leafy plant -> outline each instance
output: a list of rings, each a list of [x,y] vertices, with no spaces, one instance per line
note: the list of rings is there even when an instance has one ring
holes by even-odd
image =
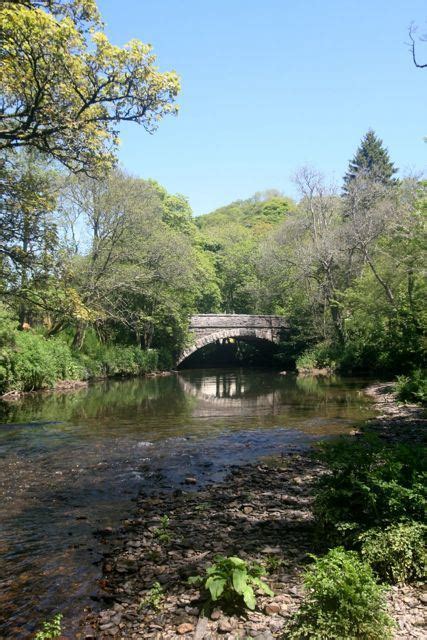
[[[249,564],[238,557],[234,556],[226,557],[218,555],[214,559],[214,564],[207,568],[206,573],[206,579],[201,576],[193,576],[188,579],[190,584],[197,584],[203,582],[205,589],[209,592],[210,598],[213,602],[222,601],[225,605],[234,606],[243,604],[248,608],[254,611],[256,603],[255,589],[259,589],[268,595],[274,595],[269,586],[261,579],[265,574],[265,570],[259,564]]]
[[[330,472],[319,479],[315,496],[314,511],[322,539],[335,543],[354,544],[361,533],[373,527],[390,525],[399,522],[422,521],[424,517],[425,495],[425,455],[419,447],[413,445],[385,444],[376,436],[369,435],[357,440],[342,438],[336,442],[322,445],[318,451],[318,458],[325,462]]]
[[[360,536],[362,558],[368,562],[380,578],[389,583],[403,583],[418,579],[425,579],[427,572],[427,555],[425,541],[427,526],[416,523],[391,525],[385,529],[372,529]]]
[[[62,632],[61,623],[63,616],[61,613],[58,613],[50,620],[42,623],[42,629],[35,634],[34,640],[52,640],[60,637]]]
[[[161,519],[161,523],[159,527],[154,531],[154,536],[158,538],[159,541],[166,544],[170,543],[172,539],[172,535],[169,529],[170,518],[165,514]]]
[[[386,611],[385,588],[376,583],[371,569],[368,564],[359,559],[357,553],[346,551],[342,548],[336,548],[329,551],[327,555],[319,558],[313,556],[315,562],[306,571],[304,577],[305,597],[300,608],[295,615],[284,637],[288,640],[387,640],[392,638],[392,621]]]
[[[269,555],[266,557],[265,564],[266,568],[269,573],[272,573],[276,571],[281,567],[283,566],[284,562],[283,558],[279,557],[276,555]]]
[[[412,402],[419,403],[424,405],[427,404],[427,376],[425,370],[420,369],[416,369],[408,376],[398,376],[395,386],[395,391],[396,389],[398,399],[403,402]]]
[[[322,368],[335,369],[337,365],[336,358],[337,358],[336,347],[326,342],[321,342],[300,354],[296,361],[296,366],[298,370]]]
[[[141,600],[139,607],[140,608],[148,607],[156,611],[159,611],[164,600],[164,596],[163,589],[160,583],[156,581],[148,592],[145,598]]]

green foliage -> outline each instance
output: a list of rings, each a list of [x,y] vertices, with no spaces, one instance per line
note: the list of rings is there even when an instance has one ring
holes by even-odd
[[[304,576],[304,584],[306,595],[284,638],[291,640],[383,640],[392,638],[392,621],[386,611],[385,589],[376,583],[371,569],[368,564],[360,561],[356,553],[345,551],[342,547],[330,550],[324,557],[314,558],[314,564],[307,569]]]
[[[393,265],[384,263],[376,265],[381,274],[395,285],[396,303],[393,307],[388,303],[381,288],[373,274],[365,268],[360,276],[342,297],[342,304],[346,311],[345,332],[345,343],[339,359],[339,367],[345,371],[379,371],[388,372],[409,370],[421,364],[423,357],[423,344],[422,331],[419,324],[423,325],[423,301],[425,290],[420,278],[416,278],[413,286],[414,310],[410,309],[404,276]]]
[[[390,526],[385,529],[379,528],[371,529],[359,537],[362,558],[368,562],[381,580],[392,584],[409,582],[415,580],[425,580],[427,571],[426,533],[427,529],[426,525],[415,523],[405,523]]]
[[[166,514],[162,516],[160,526],[154,531],[154,535],[161,543],[165,544],[169,544],[172,540],[172,535],[169,528],[170,520]]]
[[[336,368],[337,364],[336,359],[338,356],[336,347],[327,342],[320,342],[313,347],[303,352],[296,360],[296,366],[298,370],[305,369],[325,368],[333,370]]]
[[[62,614],[58,613],[50,620],[42,623],[42,629],[35,634],[34,640],[52,640],[61,636],[62,631],[61,626]]]
[[[86,352],[74,352],[67,342],[66,337],[61,335],[49,338],[33,331],[18,331],[16,322],[5,308],[0,306],[0,393],[11,391],[29,391],[53,387],[58,380],[78,380],[99,377],[112,377],[140,375],[156,370],[158,366],[158,352],[152,349],[144,350],[137,347],[118,345],[103,346],[92,335]]]
[[[2,35],[2,67],[1,92],[5,99],[0,130],[0,149],[27,147],[35,148],[61,162],[72,171],[106,171],[114,162],[114,151],[119,143],[118,125],[122,120],[138,123],[152,133],[164,115],[178,112],[174,102],[180,87],[176,72],[161,73],[157,68],[151,46],[134,39],[122,48],[111,44],[106,35],[94,0],[28,1],[8,0],[0,4],[0,28]]]
[[[265,571],[260,565],[254,564],[249,564],[243,560],[234,556],[226,557],[218,555],[214,559],[214,564],[207,568],[206,573],[206,580],[200,576],[194,576],[188,579],[190,584],[197,584],[203,581],[205,589],[209,592],[212,602],[221,601],[226,606],[242,606],[242,604],[251,610],[254,610],[256,606],[256,599],[255,590],[259,589],[270,596],[274,595],[270,588],[261,578],[265,575]]]
[[[355,543],[359,534],[373,527],[412,521],[422,522],[424,517],[426,491],[425,478],[425,455],[420,446],[384,443],[376,436],[366,436],[358,440],[342,438],[336,442],[321,445],[318,456],[326,465],[329,472],[319,479],[315,497],[314,512],[322,539],[334,544],[344,542],[351,545]]]
[[[268,555],[265,560],[265,565],[266,569],[269,573],[273,573],[280,569],[283,566],[284,562],[283,558],[280,557],[276,555]]]
[[[346,192],[349,184],[357,177],[361,174],[368,177],[374,181],[392,185],[398,182],[392,177],[397,171],[390,159],[387,149],[384,148],[382,140],[378,138],[373,130],[369,130],[364,136],[358,149],[354,157],[349,164],[349,168],[344,178],[344,191]]]
[[[419,403],[424,405],[427,404],[427,378],[426,371],[420,368],[414,370],[407,376],[402,375],[397,377],[397,381],[395,385],[395,389],[398,399],[403,402],[412,402]]]
[[[164,600],[164,594],[163,589],[160,583],[156,581],[148,592],[145,598],[141,600],[139,607],[140,609],[145,608],[149,608],[155,611],[160,611]]]
[[[247,200],[239,200],[208,214],[198,217],[195,221],[200,230],[200,234],[204,249],[215,265],[216,276],[220,291],[223,311],[241,313],[253,313],[257,304],[258,290],[262,284],[259,280],[257,266],[260,243],[267,235],[285,219],[294,205],[292,201],[275,190],[256,194]]]
[[[70,380],[81,379],[85,371],[75,360],[68,345],[59,338],[53,339],[47,339],[41,335],[31,332],[14,331],[13,338],[13,345],[8,348],[3,347],[0,356],[0,393],[12,390],[21,391],[29,391],[51,387],[59,380],[65,379]]]

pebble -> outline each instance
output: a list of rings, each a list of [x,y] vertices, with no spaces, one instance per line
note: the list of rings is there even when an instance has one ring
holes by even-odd
[[[228,621],[225,617],[219,621],[218,628],[218,630],[222,633],[227,633],[232,631],[233,627],[229,620]]]
[[[194,629],[194,625],[190,623],[183,623],[177,627],[177,633],[180,635],[184,635],[193,631]]]
[[[271,615],[276,614],[280,612],[280,605],[276,603],[270,603],[265,606],[265,612],[269,615]]]

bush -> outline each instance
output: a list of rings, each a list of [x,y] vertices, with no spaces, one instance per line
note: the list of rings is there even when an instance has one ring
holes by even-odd
[[[31,332],[24,332],[15,330],[10,336],[9,344],[0,347],[0,392],[4,393],[9,390],[20,391],[29,391],[53,387],[58,380],[65,379],[79,379],[83,377],[84,370],[73,357],[70,347],[59,338],[46,339],[42,335]]]
[[[419,579],[425,579],[427,571],[427,555],[425,543],[426,526],[416,523],[391,525],[385,529],[372,529],[360,536],[362,558],[368,562],[380,579],[391,584],[408,582]]]
[[[84,378],[84,369],[77,361],[69,345],[60,337],[55,337],[46,341],[50,350],[54,367],[56,380],[78,380]]]
[[[336,369],[338,354],[335,348],[327,342],[322,342],[303,352],[296,360],[296,366],[298,370],[321,368],[327,368],[332,370]]]
[[[274,595],[270,588],[261,578],[266,573],[260,565],[247,563],[243,560],[237,557],[225,557],[217,555],[215,558],[214,564],[207,568],[206,573],[206,580],[200,576],[194,576],[188,579],[190,584],[196,584],[204,581],[204,586],[210,595],[210,599],[214,602],[221,600],[226,606],[235,607],[243,604],[249,609],[254,610],[256,605],[256,598],[254,590],[256,588],[260,589],[269,595]]]
[[[408,376],[398,376],[395,386],[395,390],[397,394],[398,399],[403,402],[410,402],[419,403],[425,405],[427,404],[427,376],[425,370],[420,369],[416,369]]]
[[[319,479],[315,494],[314,513],[322,538],[333,544],[342,543],[351,545],[356,542],[359,535],[368,529],[379,526],[383,527],[400,522],[423,521],[426,490],[425,485],[425,455],[421,448],[414,445],[385,444],[378,438],[370,434],[358,440],[343,438],[333,443],[327,443],[321,446],[317,457],[328,465],[329,472]]]
[[[140,375],[158,369],[158,354],[156,350],[142,350],[136,346],[113,345],[105,346],[93,339],[87,352],[73,352],[63,335],[46,339],[42,334],[32,331],[18,331],[17,324],[4,308],[0,305],[0,394],[10,391],[29,391],[53,387],[58,380],[74,380],[108,376],[125,376]]]
[[[386,612],[385,589],[376,583],[371,569],[368,564],[361,561],[355,552],[349,552],[341,548],[334,548],[325,557],[317,558],[304,574],[304,586],[307,593],[298,612],[296,613],[284,638],[291,640],[385,640],[392,638],[392,621]]]
[[[84,377],[89,379],[100,377],[121,377],[142,375],[149,372],[157,370],[158,366],[158,352],[153,349],[143,350],[135,346],[116,344],[101,344],[92,333],[88,331],[88,343],[85,342],[83,350],[74,354],[79,364],[84,370]]]
[[[16,346],[11,355],[11,374],[12,378],[9,382],[9,386],[13,385],[13,388],[19,391],[29,391],[53,386],[57,379],[56,364],[51,346],[46,339],[39,335],[28,332],[17,332],[16,339]]]

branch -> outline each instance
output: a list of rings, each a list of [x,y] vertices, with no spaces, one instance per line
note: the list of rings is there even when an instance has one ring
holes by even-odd
[[[415,41],[413,35],[415,31],[415,29],[413,25],[411,25],[409,29],[409,35],[411,42],[411,51],[414,65],[418,68],[427,68],[427,63],[423,64],[421,64],[417,61],[415,49]]]

